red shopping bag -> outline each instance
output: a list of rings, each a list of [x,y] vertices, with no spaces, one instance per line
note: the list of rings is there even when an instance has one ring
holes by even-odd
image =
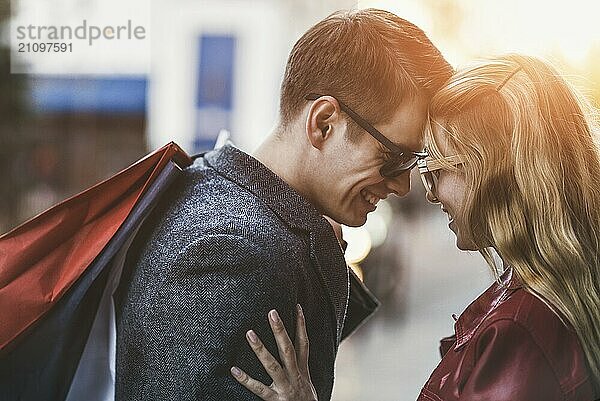
[[[191,159],[176,143],[170,143],[110,178],[58,204],[0,237],[0,325],[0,354],[16,339],[49,311],[101,252],[129,215],[136,204],[168,162],[173,161],[182,168],[191,164]]]

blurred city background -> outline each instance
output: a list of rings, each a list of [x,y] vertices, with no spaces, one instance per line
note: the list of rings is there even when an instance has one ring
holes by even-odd
[[[126,3],[132,13],[146,19],[150,51],[142,46],[114,59],[107,57],[87,58],[68,65],[54,65],[52,72],[34,60],[23,60],[28,74],[11,74],[10,46],[10,16],[25,22],[38,6],[46,9],[51,2],[42,0],[0,1],[0,232],[5,232],[61,200],[117,172],[151,150],[173,139],[191,153],[211,147],[220,130],[227,129],[236,145],[251,152],[269,132],[276,118],[279,87],[288,51],[305,29],[338,8],[375,7],[390,10],[422,27],[455,67],[475,58],[509,52],[531,53],[551,60],[598,105],[600,98],[600,5],[593,0],[548,1],[540,0],[397,0],[383,1],[305,0],[147,0],[62,0],[92,21],[99,5],[113,8],[115,20]],[[366,227],[344,231],[351,244],[349,257],[382,303],[380,312],[340,347],[334,401],[372,400],[415,400],[424,382],[439,360],[438,339],[453,332],[453,313],[459,314],[492,280],[481,256],[458,251],[439,207],[427,204],[417,176],[413,177],[413,191],[407,198],[387,200],[371,215]],[[56,24],[69,19],[69,7],[55,13]],[[90,75],[90,66],[103,68]]]

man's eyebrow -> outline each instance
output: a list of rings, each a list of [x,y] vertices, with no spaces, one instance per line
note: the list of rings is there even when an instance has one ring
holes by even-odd
[[[400,149],[402,153],[420,152],[424,149],[413,149],[405,145],[396,143],[397,142],[392,142],[394,145]],[[388,150],[392,153],[397,153],[397,152],[393,150]]]

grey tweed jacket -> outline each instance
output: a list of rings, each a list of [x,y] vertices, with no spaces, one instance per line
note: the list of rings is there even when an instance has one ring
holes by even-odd
[[[227,145],[219,150],[207,153],[188,168],[153,212],[137,236],[130,252],[116,302],[117,314],[117,368],[116,399],[124,401],[143,400],[258,400],[230,376],[229,368],[235,364],[264,383],[270,383],[270,379],[246,343],[245,332],[253,328],[273,354],[277,355],[276,346],[266,318],[269,309],[276,308],[292,335],[295,329],[295,304],[302,304],[307,320],[307,328],[311,340],[310,359],[311,375],[321,401],[330,399],[333,385],[335,356],[341,339],[349,292],[349,273],[332,229],[312,205],[261,163],[231,145]]]

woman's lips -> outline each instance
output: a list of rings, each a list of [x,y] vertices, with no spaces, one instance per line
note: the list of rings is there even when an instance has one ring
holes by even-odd
[[[454,219],[450,213],[449,213],[447,209],[446,209],[442,206],[441,208],[443,212],[447,214],[449,221],[448,225],[450,226],[454,221]]]

